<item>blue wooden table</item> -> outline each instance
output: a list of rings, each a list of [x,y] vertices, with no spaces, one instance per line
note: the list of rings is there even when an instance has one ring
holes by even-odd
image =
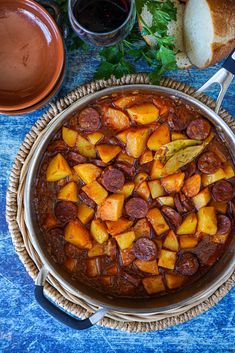
[[[0,352],[11,353],[23,352],[38,353],[44,352],[51,353],[93,352],[98,353],[129,353],[133,352],[150,353],[154,352],[187,353],[222,353],[235,352],[235,288],[214,307],[202,315],[186,323],[158,332],[135,334],[130,334],[96,326],[87,331],[76,332],[63,326],[50,317],[36,304],[33,293],[34,284],[15,253],[5,219],[5,197],[10,170],[14,159],[26,133],[47,108],[47,106],[31,114],[15,117],[0,116],[0,166],[0,257]],[[69,53],[67,77],[60,93],[61,97],[80,84],[91,81],[98,61],[97,49],[92,49],[83,55],[76,51]],[[185,71],[177,71],[170,73],[170,77],[198,88],[219,69],[220,64],[203,71],[194,69]],[[235,117],[235,81],[226,96],[223,106]],[[143,64],[139,63],[136,71],[145,71],[146,69]],[[216,88],[210,93],[215,96]]]

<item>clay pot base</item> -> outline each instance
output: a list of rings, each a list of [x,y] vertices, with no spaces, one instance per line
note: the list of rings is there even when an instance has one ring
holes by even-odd
[[[31,0],[4,0],[0,2],[0,41],[1,45],[0,56],[0,111],[14,111],[23,109],[30,107],[43,100],[51,91],[60,77],[64,62],[64,51],[63,42],[59,31],[52,17],[39,5]]]
[[[64,64],[61,75],[58,80],[52,91],[41,101],[34,105],[21,110],[9,111],[1,111],[0,109],[0,115],[4,115],[15,116],[27,114],[32,112],[38,109],[44,105],[59,92],[61,86],[64,80],[66,71],[66,67]]]

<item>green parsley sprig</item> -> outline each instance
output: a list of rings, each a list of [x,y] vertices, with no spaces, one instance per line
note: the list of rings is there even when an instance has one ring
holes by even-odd
[[[166,72],[177,68],[174,47],[175,38],[168,35],[168,25],[172,20],[176,20],[176,9],[172,1],[166,0],[163,2],[159,0],[136,0],[137,15],[142,25],[141,35],[137,24],[128,37],[118,44],[100,49],[99,53],[101,61],[97,68],[95,75],[95,79],[107,79],[112,75],[119,78],[126,74],[130,74],[135,72],[135,68],[134,63],[143,60],[149,65],[150,71],[150,79],[152,83],[159,83],[161,76]],[[71,50],[75,49],[86,50],[88,46],[70,30],[69,41]],[[152,24],[149,26],[142,17],[142,12],[145,5],[148,11],[152,14]],[[56,0],[67,18],[67,0]],[[150,36],[154,40],[150,47],[143,39],[142,36]]]

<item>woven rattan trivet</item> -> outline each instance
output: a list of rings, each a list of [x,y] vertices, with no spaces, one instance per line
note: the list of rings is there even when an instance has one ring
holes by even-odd
[[[43,131],[51,120],[69,106],[84,96],[107,87],[130,84],[143,84],[150,83],[146,74],[127,75],[121,79],[112,78],[106,81],[101,80],[80,86],[65,97],[52,104],[50,109],[38,120],[27,135],[15,159],[11,173],[7,195],[7,206],[6,215],[14,246],[16,251],[30,276],[35,280],[39,269],[42,265],[39,257],[31,243],[24,220],[23,194],[25,178],[30,157]],[[133,332],[144,332],[154,330],[158,330],[187,321],[204,312],[222,299],[233,286],[235,281],[235,271],[222,286],[215,288],[214,293],[206,300],[202,302],[198,302],[191,306],[184,307],[179,310],[165,314],[138,315],[115,312],[109,312],[99,324],[106,327],[119,329],[124,331]],[[46,294],[58,305],[79,318],[84,318],[88,316],[98,308],[87,303],[81,298],[73,295],[60,285],[57,280],[50,275],[47,279],[45,290]],[[166,78],[161,81],[161,85],[166,87],[173,88],[192,95],[196,90],[184,84]],[[235,133],[235,121],[224,109],[220,109],[220,115]],[[201,94],[200,100],[212,108],[214,107],[214,101],[206,96]]]

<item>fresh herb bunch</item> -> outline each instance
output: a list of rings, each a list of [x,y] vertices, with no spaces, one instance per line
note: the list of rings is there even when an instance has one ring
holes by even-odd
[[[115,45],[101,49],[99,53],[101,58],[101,62],[98,66],[95,76],[96,79],[106,79],[113,75],[117,78],[119,78],[126,74],[135,73],[134,61],[144,60],[149,66],[151,70],[149,75],[152,83],[158,83],[162,75],[167,71],[172,70],[177,68],[174,47],[175,37],[167,35],[168,29],[168,25],[172,20],[176,20],[176,15],[177,11],[171,0],[162,1],[160,0],[136,0],[137,15],[142,25],[141,35],[146,36],[150,36],[153,40],[151,47],[145,42],[140,34],[138,25],[136,25],[128,37],[121,42]],[[70,30],[69,39],[71,50],[79,48],[86,51],[87,45]],[[150,27],[141,16],[142,12],[145,5],[148,11],[152,14],[152,23]],[[67,0],[56,0],[67,18]]]

